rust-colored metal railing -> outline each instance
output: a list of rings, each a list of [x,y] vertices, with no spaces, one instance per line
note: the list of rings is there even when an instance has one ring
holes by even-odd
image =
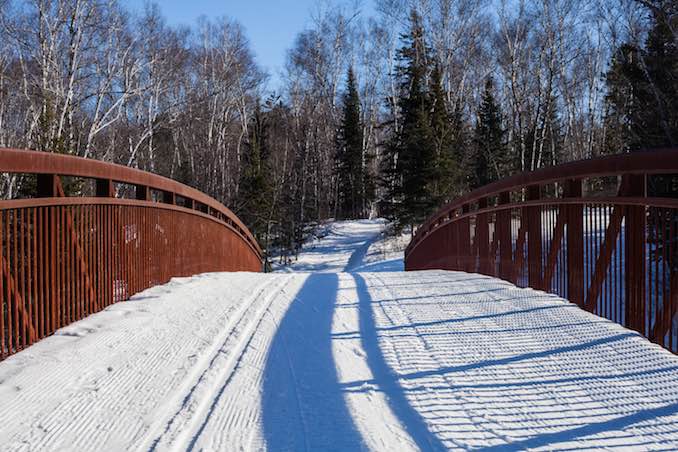
[[[558,294],[587,310],[633,329],[674,352],[678,351],[678,200],[678,148],[620,155],[570,163],[514,176],[478,189],[442,208],[420,227],[405,252],[406,270],[442,269],[475,272],[498,277],[517,284]]]
[[[166,282],[172,277],[217,271],[260,271],[262,253],[252,234],[231,211],[212,198],[194,189],[166,178],[123,166],[58,154],[22,150],[0,149],[0,172],[30,174],[35,197],[0,201],[0,259],[2,275],[0,279],[0,360],[51,334],[59,328],[152,286]],[[91,197],[65,197],[62,175],[77,179],[85,192],[89,180]],[[133,194],[135,199],[116,198],[119,184]]]

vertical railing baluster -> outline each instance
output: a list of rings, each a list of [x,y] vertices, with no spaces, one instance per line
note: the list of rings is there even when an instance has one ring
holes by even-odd
[[[583,204],[571,204],[562,206],[567,213],[567,266],[565,267],[567,274],[567,296],[570,301],[580,306],[584,305],[584,211]],[[582,194],[582,187],[581,180],[575,179],[570,179],[565,184],[565,198],[581,198]]]
[[[9,339],[6,340],[7,333],[6,329],[5,314],[9,309],[7,302],[8,299],[5,297],[4,288],[5,284],[4,267],[3,263],[6,255],[4,248],[4,244],[7,239],[3,225],[5,223],[4,219],[6,212],[5,210],[0,210],[0,264],[3,268],[0,271],[0,360],[8,355],[8,348]]]
[[[646,272],[645,253],[646,231],[646,215],[644,206],[627,205],[626,210],[626,227],[624,232],[626,248],[625,276],[626,282],[626,289],[625,296],[627,313],[628,311],[626,326],[644,334],[643,328],[645,308],[645,280]],[[623,181],[624,191],[621,196],[645,197],[645,175],[623,175]]]
[[[26,323],[26,317],[27,302],[26,298],[25,269],[25,209],[19,209],[20,214],[19,219],[20,224],[19,227],[19,263],[20,271],[15,276],[17,279],[17,287],[18,297],[22,300],[21,315],[21,347],[24,348],[29,344],[28,337],[28,326]]]
[[[479,213],[476,217],[475,240],[477,244],[479,267],[478,271],[482,274],[489,275],[493,274],[490,268],[491,264],[492,266],[489,249],[489,234],[488,213]],[[487,198],[483,198],[478,201],[478,211],[488,207]]]
[[[543,288],[542,273],[542,229],[541,206],[527,206],[528,220],[528,282],[529,286],[538,289]],[[539,186],[529,186],[527,190],[527,199],[530,201],[535,201],[541,198]]]
[[[19,318],[19,299],[18,295],[19,288],[17,282],[19,277],[18,266],[18,233],[17,229],[18,223],[18,210],[14,209],[12,217],[12,241],[13,245],[12,254],[12,268],[11,272],[12,290],[12,295],[13,307],[12,311],[13,315],[13,323],[15,335],[14,342],[14,347],[17,351],[21,349],[21,345],[20,341],[21,337],[21,332]]]
[[[496,217],[495,234],[498,234],[500,263],[499,270],[499,278],[510,281],[512,277],[513,261],[512,242],[511,213],[511,209],[504,209],[497,212]],[[506,205],[510,203],[510,192],[502,192],[499,197],[499,205]]]

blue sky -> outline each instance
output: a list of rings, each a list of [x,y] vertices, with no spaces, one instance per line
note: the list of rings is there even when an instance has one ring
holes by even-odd
[[[287,49],[292,46],[296,34],[310,25],[311,12],[317,7],[318,0],[288,0],[282,1],[268,0],[156,0],[169,24],[179,24],[192,25],[198,17],[203,15],[209,18],[225,16],[235,19],[244,26],[258,63],[272,76],[268,88],[275,89],[278,84],[278,75],[283,66]],[[131,10],[141,11],[147,0],[120,0]],[[372,0],[363,0],[363,4],[372,7]]]

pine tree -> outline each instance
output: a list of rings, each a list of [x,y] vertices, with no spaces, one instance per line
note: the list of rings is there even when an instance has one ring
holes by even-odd
[[[337,154],[338,202],[339,206],[338,211],[339,217],[343,219],[353,219],[361,217],[365,214],[366,196],[367,196],[366,175],[363,152],[363,128],[360,115],[360,101],[353,69],[349,68],[347,76],[347,87],[343,99],[343,115],[341,125],[337,139],[338,149]]]
[[[470,168],[469,183],[471,188],[476,188],[492,182],[505,175],[510,167],[504,136],[505,132],[502,126],[502,115],[499,107],[494,97],[494,82],[490,76],[486,82],[478,112],[474,136],[474,151],[469,163]]]
[[[401,134],[397,168],[401,181],[400,204],[397,210],[399,224],[412,226],[423,221],[436,204],[433,195],[435,182],[434,177],[434,169],[435,147],[429,115],[429,102],[425,92],[421,88],[418,74],[414,74],[412,87],[408,97],[403,101],[403,128]]]
[[[678,145],[678,42],[675,38],[673,30],[678,26],[678,8],[675,2],[663,0],[644,3],[650,8],[652,24],[644,49],[628,42],[622,45],[613,56],[611,66],[606,78],[608,93],[606,97],[606,152],[612,153],[626,152],[658,147],[670,147]]]
[[[646,129],[644,147],[673,147],[678,146],[678,3],[670,0],[655,0],[652,15],[653,26],[648,37],[643,60],[645,64],[644,70],[650,92],[649,103],[654,109],[645,111],[646,118],[645,123]]]
[[[252,232],[260,243],[265,246],[268,242],[268,220],[270,211],[271,191],[268,163],[269,150],[267,140],[267,127],[265,115],[258,104],[250,124],[248,141],[245,147],[245,152],[243,156],[243,167],[241,172],[236,213]]]
[[[608,87],[608,92],[606,96],[606,113],[605,117],[606,133],[606,139],[604,153],[611,154],[626,152],[639,149],[643,146],[644,132],[642,125],[643,105],[648,103],[647,88],[644,75],[640,65],[640,49],[630,44],[624,44],[615,52],[610,69],[607,74],[606,80]]]
[[[408,226],[412,227],[425,219],[437,205],[434,197],[435,143],[431,122],[431,102],[427,92],[428,60],[429,51],[426,46],[421,19],[414,9],[410,17],[410,32],[401,37],[405,45],[398,52],[399,65],[398,70],[402,94],[399,100],[401,127],[394,135],[388,147],[386,172],[389,207],[386,214],[394,220],[398,229]]]

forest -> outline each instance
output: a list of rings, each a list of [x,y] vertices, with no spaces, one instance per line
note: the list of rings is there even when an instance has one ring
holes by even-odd
[[[205,18],[190,26],[168,26],[160,5],[149,3],[141,13],[131,13],[117,0],[0,0],[0,146],[63,153],[112,162],[161,174],[197,188],[229,206],[249,226],[268,253],[287,259],[296,254],[310,226],[330,218],[345,219],[384,216],[392,221],[394,231],[411,230],[445,202],[469,190],[519,172],[590,157],[678,145],[678,3],[671,0],[375,0],[375,14],[367,14],[361,2],[324,2],[313,10],[309,27],[300,31],[288,52],[279,88],[268,89],[268,75],[255,59],[245,28],[231,18]],[[0,181],[0,189],[6,198],[19,197],[31,181],[5,173]]]

